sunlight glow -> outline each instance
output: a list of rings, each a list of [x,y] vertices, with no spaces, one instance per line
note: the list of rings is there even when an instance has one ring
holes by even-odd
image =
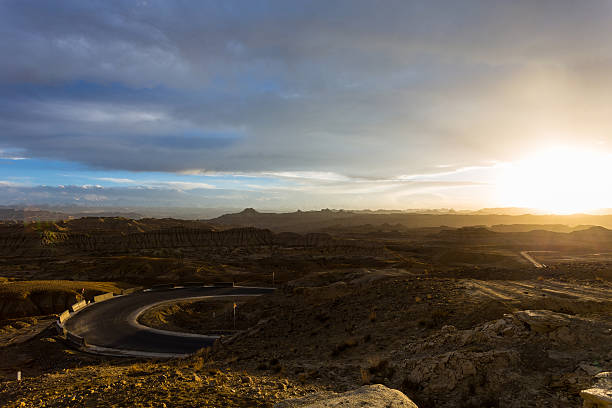
[[[575,149],[567,147],[556,147],[535,153],[520,161],[507,164],[504,168],[501,176],[497,183],[499,199],[502,205],[531,208],[558,214],[566,214],[591,211],[599,209],[612,207],[612,155],[596,151]]]

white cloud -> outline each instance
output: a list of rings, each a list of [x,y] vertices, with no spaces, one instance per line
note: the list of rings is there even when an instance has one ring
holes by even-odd
[[[430,180],[442,178],[462,173],[466,173],[481,170],[490,170],[501,167],[505,163],[495,163],[490,165],[478,165],[459,167],[452,170],[440,172],[410,174],[397,176],[394,180],[403,181]],[[444,165],[443,168],[451,167],[453,166],[448,165]],[[436,167],[442,167],[441,165]]]
[[[107,123],[120,123],[127,124],[143,122],[154,122],[168,120],[170,119],[166,113],[159,111],[139,109],[129,105],[114,104],[106,103],[55,101],[57,102],[40,102],[35,104],[31,104],[31,109],[37,113],[42,115],[55,117],[56,119],[80,122]]]
[[[3,187],[14,187],[23,186],[23,184],[21,184],[9,181],[1,180],[0,181],[0,186]]]
[[[16,160],[14,161],[21,160],[25,160],[28,158],[10,151],[0,149],[0,160]]]
[[[105,181],[116,183],[135,183],[135,181],[131,179],[125,178],[102,177],[101,177],[97,178],[96,179],[96,180]]]
[[[351,179],[341,174],[332,172],[312,171],[285,171],[281,172],[265,172],[259,173],[264,176],[269,176],[282,178],[297,179],[311,180],[326,181],[348,181]]]
[[[157,182],[147,182],[146,184],[154,186],[161,186],[179,189],[183,190],[206,189],[216,189],[216,186],[207,183],[199,182],[172,181],[159,181]]]

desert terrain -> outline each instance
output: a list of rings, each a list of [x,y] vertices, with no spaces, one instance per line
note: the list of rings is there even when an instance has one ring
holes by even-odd
[[[599,373],[612,371],[612,233],[593,218],[579,222],[561,217],[538,220],[532,217],[469,215],[387,214],[326,211],[284,214],[263,214],[251,209],[207,220],[101,217],[43,221],[5,221],[0,227],[0,406],[271,406],[284,400],[325,392],[344,392],[375,383],[401,391],[419,407],[569,407],[582,405],[581,391],[593,386]],[[156,285],[180,285],[195,282],[205,285],[229,281],[238,286],[275,287],[274,293],[258,296],[224,297],[162,303],[141,313],[137,322],[154,329],[221,336],[213,345],[183,358],[161,359],[103,356],[85,352],[69,344],[54,326],[58,315],[75,303],[105,293],[119,294]]]

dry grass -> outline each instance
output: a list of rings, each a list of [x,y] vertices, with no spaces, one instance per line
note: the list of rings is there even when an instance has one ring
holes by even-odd
[[[355,338],[348,338],[341,342],[340,344],[336,345],[332,351],[331,356],[336,357],[346,350],[357,346],[358,342]]]

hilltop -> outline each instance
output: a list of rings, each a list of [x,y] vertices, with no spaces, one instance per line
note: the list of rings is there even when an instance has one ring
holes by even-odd
[[[422,228],[446,226],[455,228],[479,225],[500,229],[500,224],[513,226],[504,229],[518,231],[518,225],[525,225],[522,230],[529,228],[547,229],[552,231],[567,232],[577,229],[570,227],[563,228],[558,225],[589,226],[601,226],[612,229],[612,215],[589,215],[585,214],[565,215],[539,215],[527,214],[517,215],[469,213],[417,213],[395,212],[367,212],[339,210],[299,211],[288,213],[275,213],[259,212],[251,208],[238,213],[228,214],[208,220],[211,225],[218,226],[246,226],[269,229],[275,231],[312,232],[333,228],[346,228],[367,225],[375,226],[388,225],[397,225],[407,228]]]

